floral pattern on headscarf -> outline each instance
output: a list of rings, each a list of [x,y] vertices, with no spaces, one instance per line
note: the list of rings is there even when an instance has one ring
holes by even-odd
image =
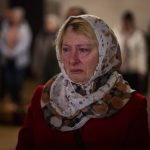
[[[94,74],[88,82],[82,85],[78,85],[71,80],[66,73],[64,67],[63,62],[60,61],[60,51],[57,42],[56,48],[57,56],[61,70],[61,73],[53,79],[49,81],[45,84],[44,89],[42,95],[41,106],[43,110],[45,119],[46,119],[50,127],[63,131],[67,131],[74,130],[80,128],[91,118],[102,118],[106,117],[111,116],[116,113],[122,108],[126,105],[132,95],[133,91],[128,84],[122,77],[118,72],[118,70],[121,64],[120,49],[116,38],[112,30],[101,20],[98,17],[90,15],[84,15],[78,16],[70,17],[62,26],[59,31],[59,35],[64,27],[68,24],[70,20],[76,18],[80,18],[86,20],[93,29],[96,35],[97,39],[99,43],[99,62],[97,66]]]

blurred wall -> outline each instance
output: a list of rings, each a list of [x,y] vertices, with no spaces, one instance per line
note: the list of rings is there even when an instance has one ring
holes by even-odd
[[[90,14],[97,15],[104,20],[111,26],[113,27],[114,26],[119,22],[121,15],[122,14],[124,10],[131,10],[135,13],[137,21],[137,23],[142,29],[147,30],[147,27],[150,21],[150,15],[149,11],[150,7],[150,0],[45,0],[46,2],[46,4],[48,4],[48,2],[54,2],[52,1],[59,2],[61,6],[60,9],[60,13],[62,18],[63,18],[66,11],[67,11],[68,7],[75,5],[83,6]],[[47,12],[50,7],[47,5],[47,10]]]
[[[7,6],[8,4],[8,0],[0,0],[0,14],[1,16],[4,10]]]
[[[97,15],[104,20],[111,26],[114,27],[119,22],[121,15],[122,14],[124,10],[131,10],[135,13],[137,21],[138,26],[143,29],[146,30],[150,22],[150,15],[149,11],[150,7],[150,0],[0,0],[0,16],[2,12],[7,6],[9,2],[11,5],[19,3],[25,6],[28,11],[27,15],[29,19],[29,20],[34,27],[33,30],[37,30],[35,32],[37,31],[39,26],[41,25],[42,19],[41,15],[44,13],[55,13],[59,15],[60,15],[61,19],[63,20],[65,13],[70,6],[74,6],[75,5],[84,7],[88,12],[88,13],[92,14]]]

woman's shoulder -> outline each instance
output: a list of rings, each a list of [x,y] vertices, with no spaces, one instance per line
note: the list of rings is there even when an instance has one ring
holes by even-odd
[[[131,107],[134,106],[132,107],[136,109],[137,108],[140,109],[138,108],[144,109],[142,108],[147,108],[147,100],[145,96],[138,92],[134,92],[129,102],[129,105],[131,105]]]
[[[37,103],[37,101],[40,101],[43,93],[45,94],[46,92],[49,96],[49,92],[52,84],[55,80],[56,78],[56,76],[54,77],[49,80],[44,84],[43,85],[39,85],[34,89],[32,99],[32,103]]]
[[[44,85],[37,85],[33,91],[31,102],[31,105],[36,103],[40,102],[41,97],[43,89],[44,89]]]
[[[35,95],[40,95],[38,94],[42,93],[44,86],[45,85],[39,85],[34,89],[33,93],[33,97]]]
[[[56,79],[58,75],[56,75],[54,76],[46,82],[46,83],[42,85],[38,85],[33,92],[33,95],[37,95],[38,97],[39,93],[41,95],[43,90],[47,89],[48,86],[50,88],[52,84]]]
[[[34,93],[42,91],[44,87],[44,85],[37,85],[34,91]]]
[[[138,92],[134,92],[132,97],[130,97],[134,99],[138,102],[146,102],[146,96],[145,96],[142,94]]]

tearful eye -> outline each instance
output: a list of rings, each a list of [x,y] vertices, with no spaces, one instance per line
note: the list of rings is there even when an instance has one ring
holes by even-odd
[[[90,52],[90,49],[86,48],[79,48],[79,51],[83,53],[86,53]]]
[[[69,50],[69,48],[65,47],[63,47],[62,50],[64,52],[68,52]]]

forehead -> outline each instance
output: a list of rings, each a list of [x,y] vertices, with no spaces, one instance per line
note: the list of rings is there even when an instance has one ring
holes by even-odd
[[[77,43],[75,42],[80,43],[86,43],[87,44],[94,43],[94,40],[85,35],[84,33],[78,32],[75,31],[70,28],[68,28],[65,32],[63,36],[62,44],[63,42],[63,44],[66,43]]]

